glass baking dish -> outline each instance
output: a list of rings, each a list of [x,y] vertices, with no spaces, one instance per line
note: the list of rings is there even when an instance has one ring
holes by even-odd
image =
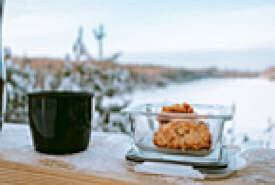
[[[131,134],[134,146],[138,151],[148,155],[148,153],[151,155],[156,155],[161,154],[161,156],[169,155],[169,157],[178,157],[184,156],[190,158],[194,157],[198,157],[211,158],[210,162],[211,161],[217,162],[220,158],[220,153],[222,146],[224,123],[232,119],[234,112],[234,106],[217,105],[201,104],[191,104],[191,105],[195,111],[194,113],[166,113],[162,112],[163,106],[172,105],[170,104],[145,104],[123,110],[122,113],[129,115],[129,120],[131,124]],[[211,143],[209,148],[195,149],[176,149],[172,148],[160,147],[154,144],[153,140],[156,132],[158,132],[160,126],[163,121],[168,122],[172,120],[185,121],[191,122],[195,124],[205,124],[207,127],[211,137]]]

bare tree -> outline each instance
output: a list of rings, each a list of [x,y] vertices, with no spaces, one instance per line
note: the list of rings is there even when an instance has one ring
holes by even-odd
[[[73,48],[72,49],[75,56],[75,60],[78,61],[82,60],[81,59],[81,58],[86,57],[86,59],[90,59],[92,58],[87,49],[84,43],[83,38],[83,27],[80,27],[79,29],[77,38],[73,45]]]

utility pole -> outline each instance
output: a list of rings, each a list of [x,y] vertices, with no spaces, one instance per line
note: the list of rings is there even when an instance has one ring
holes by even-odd
[[[99,60],[102,60],[103,58],[103,40],[106,35],[104,31],[104,27],[101,23],[98,28],[99,29],[93,29],[93,31],[95,38],[98,42],[98,49],[99,55],[98,53],[99,57]]]

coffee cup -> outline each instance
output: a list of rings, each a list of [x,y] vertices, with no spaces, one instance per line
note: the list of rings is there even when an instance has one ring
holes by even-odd
[[[65,154],[79,152],[87,149],[90,141],[91,129],[91,124],[93,113],[92,114],[93,97],[92,93],[88,92],[62,91],[40,91],[38,92],[33,92],[28,94],[29,102],[29,120],[33,143],[35,150],[43,153],[54,154]]]

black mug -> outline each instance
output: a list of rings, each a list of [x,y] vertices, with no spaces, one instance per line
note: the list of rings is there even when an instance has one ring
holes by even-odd
[[[35,150],[43,153],[54,154],[65,154],[77,152],[87,149],[90,139],[92,114],[93,96],[90,92],[56,91],[41,91],[28,94],[29,102],[29,121]]]

